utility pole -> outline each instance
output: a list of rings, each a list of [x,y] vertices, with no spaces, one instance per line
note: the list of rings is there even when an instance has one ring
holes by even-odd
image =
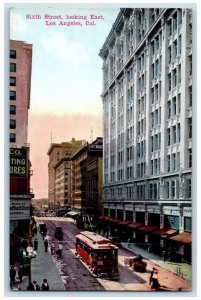
[[[91,144],[93,141],[93,126],[91,126],[90,140]]]

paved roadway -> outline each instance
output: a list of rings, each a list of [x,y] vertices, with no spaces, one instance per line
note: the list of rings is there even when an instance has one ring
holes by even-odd
[[[119,265],[119,280],[114,280],[103,278],[95,278],[87,267],[82,261],[75,257],[74,253],[75,251],[75,235],[80,231],[73,220],[68,218],[52,218],[44,217],[42,218],[36,218],[42,220],[46,223],[48,230],[49,242],[50,246],[54,245],[57,250],[59,240],[54,238],[54,231],[56,226],[60,226],[63,228],[64,236],[62,243],[63,243],[63,254],[62,259],[58,259],[56,254],[52,255],[52,258],[64,283],[66,290],[73,291],[100,291],[104,290],[111,291],[150,291],[149,280],[150,273],[153,267],[157,267],[159,270],[159,281],[165,291],[179,291],[177,290],[187,291],[191,290],[191,281],[181,277],[167,269],[147,259],[147,273],[134,272],[130,267],[124,265],[124,258],[129,257],[134,255],[133,250],[131,251],[123,248],[119,249],[119,255],[118,259]]]

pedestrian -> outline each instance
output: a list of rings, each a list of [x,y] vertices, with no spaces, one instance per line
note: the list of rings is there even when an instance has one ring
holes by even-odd
[[[62,257],[62,251],[63,247],[61,243],[59,243],[57,253],[60,258]]]
[[[35,291],[40,290],[40,286],[38,285],[36,281],[33,281],[33,286]]]
[[[37,235],[37,229],[36,225],[33,229],[33,236],[36,235]]]
[[[158,281],[158,270],[155,268],[153,268],[153,269],[150,276],[149,283],[150,284],[152,289],[157,290],[160,288],[160,285]]]
[[[162,253],[164,264],[167,259],[167,251],[165,250],[164,249]]]
[[[11,265],[10,270],[10,286],[12,287],[14,285],[15,281],[16,271],[13,265]]]
[[[38,242],[37,238],[35,238],[34,243],[34,250],[37,251],[38,247]]]
[[[34,290],[34,286],[32,282],[31,281],[27,287],[27,290]]]
[[[22,263],[19,263],[18,268],[18,276],[20,283],[22,283],[23,273],[22,268],[23,270],[23,266]]]
[[[52,256],[55,252],[55,248],[52,244],[51,249],[51,254]]]
[[[172,255],[172,251],[170,247],[168,250],[167,257],[167,258],[170,263]]]
[[[41,288],[43,290],[49,290],[49,285],[47,281],[47,279],[43,279],[43,282]]]
[[[48,241],[49,240],[45,239],[44,244],[45,248],[45,252],[49,251],[48,250]]]

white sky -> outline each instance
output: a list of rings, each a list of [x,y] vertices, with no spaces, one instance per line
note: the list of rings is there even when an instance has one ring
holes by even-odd
[[[51,112],[55,114],[76,113],[100,114],[102,110],[102,104],[100,96],[102,89],[102,60],[98,55],[101,48],[118,14],[119,9],[72,9],[68,8],[58,9],[13,9],[10,13],[10,38],[27,42],[33,44],[31,99],[31,110],[38,113]],[[89,19],[90,14],[102,15],[105,20],[96,20],[96,26],[85,26],[85,21],[81,20],[83,26],[46,26],[44,16],[45,14],[54,15],[61,15],[64,21],[74,21],[65,19],[66,14],[73,15],[88,16]],[[40,15],[42,19],[26,19],[27,14]]]

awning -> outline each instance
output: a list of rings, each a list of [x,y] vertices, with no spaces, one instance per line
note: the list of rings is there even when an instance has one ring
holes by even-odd
[[[143,226],[145,224],[137,222],[136,223],[132,223],[127,225],[128,228],[135,229]]]
[[[125,221],[127,220],[118,222],[118,225],[127,225],[133,222],[129,221]]]
[[[106,221],[112,223],[117,223],[121,221],[122,220],[112,218],[105,216],[101,216],[100,215],[99,220],[104,221]]]
[[[75,216],[77,215],[81,212],[74,211],[70,211],[66,213],[68,214],[66,215]]]
[[[101,216],[97,218],[100,220],[103,221],[109,221],[110,218],[106,216]]]
[[[112,223],[117,223],[121,221],[122,221],[122,220],[111,218],[109,218],[108,221]]]
[[[192,241],[192,234],[188,232],[184,232],[180,233],[170,238],[171,240],[182,243],[186,244],[190,244]]]
[[[160,229],[153,232],[153,234],[155,234],[161,236],[162,238],[166,238],[174,235],[178,233],[178,230],[173,229],[169,228],[162,228],[164,229]]]
[[[154,225],[149,224],[151,225],[146,225],[138,228],[139,231],[147,232],[151,232],[158,229],[158,227]]]

